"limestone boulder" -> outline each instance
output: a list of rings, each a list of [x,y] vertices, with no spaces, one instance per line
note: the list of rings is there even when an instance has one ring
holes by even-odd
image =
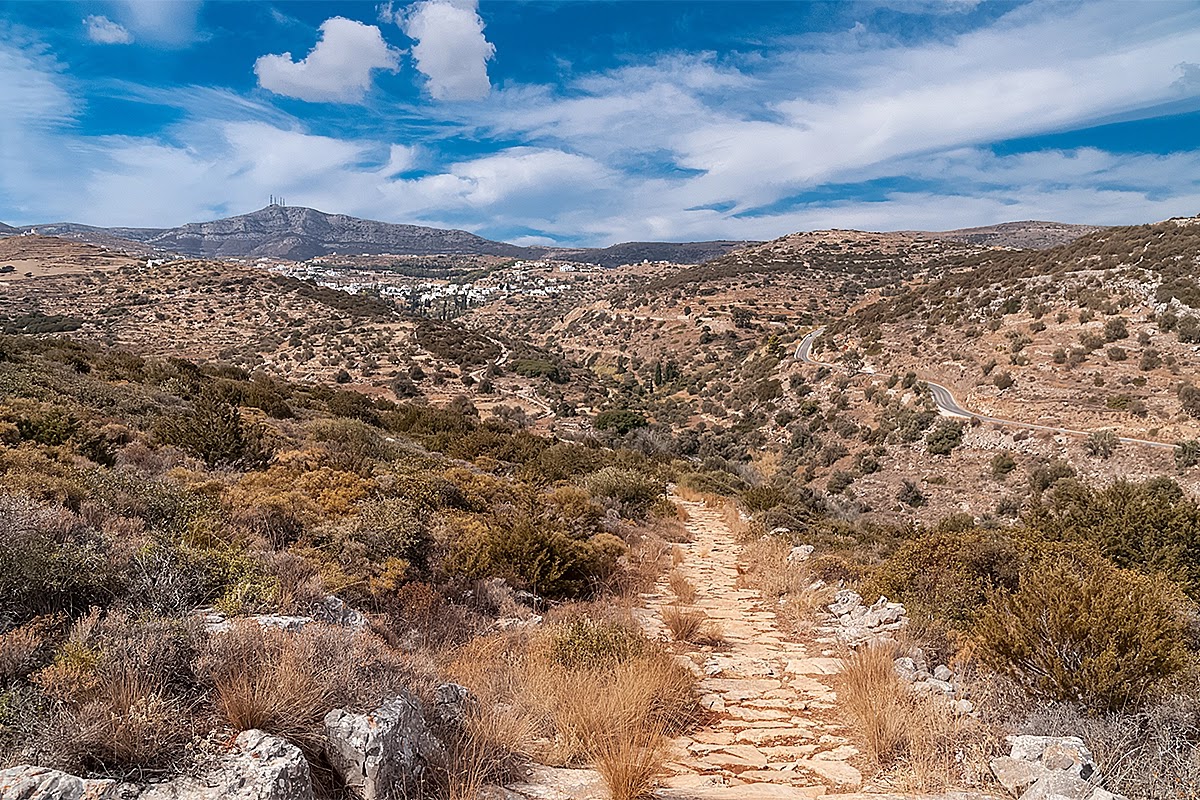
[[[362,800],[399,800],[413,795],[427,776],[429,768],[444,762],[445,756],[443,749],[426,724],[419,702],[409,693],[403,692],[370,713],[362,714],[336,709],[328,713],[324,719],[327,759],[351,791]]]
[[[309,766],[300,749],[283,739],[255,729],[238,734],[230,753],[201,777],[183,777],[142,788],[138,793],[123,791],[125,798],[136,796],[138,800],[313,800],[314,794]]]
[[[0,771],[0,800],[114,800],[118,798],[116,782],[111,780],[93,780],[80,778],[60,771],[40,766],[22,765]]]

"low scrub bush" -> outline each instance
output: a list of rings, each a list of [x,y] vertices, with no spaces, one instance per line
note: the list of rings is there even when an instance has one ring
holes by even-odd
[[[594,497],[615,507],[625,516],[640,518],[645,517],[653,503],[666,494],[666,484],[658,478],[636,470],[610,466],[593,473],[585,478],[584,485]]]
[[[199,660],[199,670],[205,682],[212,686],[214,705],[225,721],[237,730],[259,729],[287,739],[310,755],[320,754],[323,744],[322,717],[335,707],[371,708],[381,700],[387,685],[405,685],[411,673],[371,634],[312,622],[297,633],[262,627],[255,621],[236,622],[231,631],[211,639]]]
[[[1022,572],[1016,589],[995,592],[980,619],[976,634],[981,657],[996,670],[1012,676],[1036,696],[1079,703],[1099,711],[1135,707],[1145,701],[1159,682],[1177,673],[1187,663],[1192,611],[1184,596],[1162,579],[1115,567],[1102,559],[1053,548]]]
[[[882,595],[903,602],[914,617],[943,623],[951,628],[965,630],[985,604],[991,591],[1000,588],[1015,588],[1021,563],[1020,552],[1013,542],[1000,533],[971,527],[965,530],[934,530],[902,543],[892,555],[876,569],[863,587],[864,596],[876,597]]]
[[[587,616],[579,616],[565,622],[556,624],[549,630],[547,645],[549,657],[556,663],[566,667],[606,668],[623,663],[646,650],[646,641],[640,632],[627,625],[605,620],[596,620]]]

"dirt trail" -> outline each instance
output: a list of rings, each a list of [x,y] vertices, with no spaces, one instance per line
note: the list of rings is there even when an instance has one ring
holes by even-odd
[[[676,800],[796,800],[859,790],[864,779],[852,762],[859,754],[832,712],[837,699],[829,678],[841,668],[832,651],[812,652],[802,643],[790,640],[777,626],[775,612],[766,606],[758,590],[738,587],[738,548],[720,510],[676,499],[689,515],[687,526],[693,541],[683,545],[684,559],[678,568],[698,590],[695,606],[723,627],[725,643],[718,649],[693,647],[682,657],[700,675],[703,703],[712,714],[703,726],[673,741],[674,752],[659,796]],[[675,599],[664,578],[649,596],[640,620],[652,636],[668,638],[660,613]]]

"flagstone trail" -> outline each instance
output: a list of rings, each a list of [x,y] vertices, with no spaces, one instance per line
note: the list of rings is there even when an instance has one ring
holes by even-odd
[[[698,589],[694,606],[721,625],[725,642],[718,650],[696,648],[680,658],[699,675],[702,703],[710,714],[701,727],[672,741],[673,751],[660,796],[674,800],[732,798],[793,800],[861,789],[864,777],[852,762],[860,755],[833,712],[837,700],[829,678],[840,670],[840,661],[831,649],[811,653],[805,644],[789,640],[757,590],[739,586],[738,547],[721,511],[696,502],[679,501],[688,514],[687,527],[693,541],[680,545],[685,558],[676,568]],[[647,599],[640,621],[652,636],[668,639],[661,610],[675,600],[664,579]]]
[[[863,800],[933,797],[891,792],[864,784],[860,754],[836,712],[837,697],[831,680],[841,667],[832,637],[815,637],[810,645],[792,640],[778,627],[776,616],[757,590],[739,586],[739,548],[721,510],[673,497],[686,510],[691,541],[681,545],[684,557],[678,568],[698,590],[693,606],[721,624],[725,643],[717,649],[692,646],[678,658],[698,675],[706,717],[698,727],[672,741],[664,778],[654,795],[665,800],[807,800],[818,797]],[[521,786],[508,787],[515,797],[537,800],[598,800],[607,796],[595,771],[542,768]],[[661,612],[676,601],[665,575],[634,614],[651,637],[670,640]],[[938,796],[939,800],[984,800],[980,794],[952,793]]]

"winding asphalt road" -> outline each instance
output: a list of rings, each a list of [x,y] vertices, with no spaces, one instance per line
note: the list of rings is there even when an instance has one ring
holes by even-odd
[[[973,419],[1008,427],[1085,437],[1089,436],[1090,432],[1067,428],[1048,426],[993,417],[972,412],[962,406],[947,387],[931,381],[924,381],[930,390],[932,398],[940,413],[947,416],[965,419]],[[795,359],[806,364],[833,366],[816,360],[812,357],[813,342],[824,330],[818,329],[809,333],[799,342],[795,351]],[[1160,442],[1129,437],[1118,437],[1119,442],[1141,445],[1161,449],[1174,450],[1174,445]]]

